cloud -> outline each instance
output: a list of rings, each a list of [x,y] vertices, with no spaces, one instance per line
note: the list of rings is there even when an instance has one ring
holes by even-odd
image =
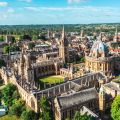
[[[8,6],[8,3],[6,2],[0,2],[0,6],[3,7]]]
[[[64,11],[77,10],[83,10],[87,8],[85,7],[25,7],[25,9],[36,12],[39,12],[43,10],[56,11]]]
[[[19,9],[13,8],[6,8],[6,11],[5,9],[0,11],[0,24],[6,24],[4,23],[15,24],[67,24],[65,23],[69,24],[90,23],[100,23],[105,22],[103,23],[110,22],[118,22],[120,19],[120,12],[119,14],[120,9],[119,7],[115,7],[99,6],[76,6],[58,7],[49,7],[43,6],[45,7],[38,7],[31,6],[27,7],[20,7]],[[37,17],[40,16],[42,17]]]
[[[8,18],[10,18],[8,17],[15,14],[12,14],[16,11],[12,8],[7,8],[6,10],[0,11],[0,17],[1,15],[0,19],[1,21],[1,19],[4,20]]]
[[[82,6],[80,7],[25,7],[25,9],[31,11],[35,12],[39,12],[43,10],[48,11],[69,11],[73,12],[71,11],[81,12],[79,10],[83,11],[86,12],[84,11],[91,12],[99,12],[103,11],[110,12],[111,10],[111,12],[116,9],[118,8],[103,7],[99,7],[89,6]]]
[[[94,6],[82,6],[76,7],[78,6],[74,7],[73,6],[65,7],[34,7],[30,6],[32,7],[26,7],[23,9],[27,10],[28,13],[34,16],[39,16],[39,15],[43,17],[40,19],[40,23],[47,23],[47,22],[52,24],[53,23],[68,23],[66,24],[71,23],[90,23],[105,22],[114,21],[114,22],[120,19],[120,12],[119,14],[120,8],[116,7],[111,7],[103,6],[105,7],[100,6],[102,7]],[[54,21],[49,21],[49,19],[51,19]],[[44,21],[46,18],[46,22]]]
[[[86,1],[87,0],[67,0],[69,4],[76,3],[78,3]]]
[[[6,12],[9,13],[14,13],[16,11],[12,8],[8,8]]]
[[[33,1],[31,0],[20,0],[18,1],[24,2],[28,2],[29,3]]]

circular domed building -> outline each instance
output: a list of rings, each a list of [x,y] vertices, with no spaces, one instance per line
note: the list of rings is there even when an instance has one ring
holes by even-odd
[[[85,65],[87,70],[92,72],[96,72],[100,71],[104,73],[105,75],[109,77],[113,75],[114,71],[114,62],[113,55],[112,57],[109,53],[109,49],[107,45],[103,42],[100,40],[96,40],[98,41],[95,41],[92,47],[89,55],[87,56],[86,57],[86,65]]]

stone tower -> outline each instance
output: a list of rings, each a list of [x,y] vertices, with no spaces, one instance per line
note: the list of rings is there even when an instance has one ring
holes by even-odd
[[[101,86],[99,93],[99,105],[100,115],[103,116],[105,109],[105,94],[103,86]]]
[[[32,69],[31,62],[30,54],[29,53],[25,55],[25,66],[24,70],[25,74],[25,77],[28,83],[29,81],[30,83],[34,82],[34,69]]]
[[[63,25],[62,36],[60,41],[59,50],[59,57],[62,58],[64,62],[68,62],[69,61],[68,48],[68,41],[65,36],[64,26]]]
[[[48,28],[47,35],[48,40],[50,37],[50,32]]]
[[[22,76],[23,78],[24,72],[24,67],[25,63],[24,65],[25,62],[23,54],[23,51],[20,56],[20,61],[18,67],[18,74]]]

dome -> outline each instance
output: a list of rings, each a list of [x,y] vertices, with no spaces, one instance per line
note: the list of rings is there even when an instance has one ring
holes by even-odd
[[[107,57],[109,52],[108,46],[103,42],[100,40],[96,41],[95,41],[91,49],[90,56],[93,57],[98,57],[96,58],[103,57]]]

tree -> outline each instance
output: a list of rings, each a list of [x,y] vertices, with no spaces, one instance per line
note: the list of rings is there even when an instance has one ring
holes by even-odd
[[[42,120],[51,120],[51,116],[49,115],[51,115],[50,111],[50,107],[49,103],[45,97],[42,97],[40,100],[40,105],[41,111],[42,111],[40,116]]]
[[[13,43],[17,42],[16,41],[15,37],[12,37],[11,42]]]
[[[0,38],[0,42],[3,42],[4,40],[4,36],[1,36]]]
[[[82,115],[81,116],[80,112],[77,111],[74,116],[73,120],[92,120],[92,118],[86,114]]]
[[[0,105],[1,105],[2,93],[0,90]]]
[[[16,115],[18,117],[20,117],[22,113],[25,109],[25,101],[24,101],[21,99],[17,100],[19,99],[15,99],[14,102],[14,103],[11,107],[9,111],[9,114]]]
[[[38,36],[37,35],[33,35],[32,38],[32,40],[37,40],[38,38]]]
[[[5,61],[0,59],[0,69],[2,66],[6,66]]]
[[[20,103],[16,103],[15,105],[14,103],[10,109],[9,113],[13,115],[17,115],[15,116],[20,117],[22,113],[25,109],[25,106]]]
[[[85,62],[85,57],[83,57],[79,60],[82,62]]]
[[[32,38],[28,35],[25,35],[21,38],[24,40],[30,40],[31,42]]]
[[[22,120],[38,120],[38,116],[34,111],[30,110],[25,110],[27,111],[23,111],[21,117]]]
[[[29,49],[33,49],[35,47],[35,43],[29,43]]]
[[[15,104],[17,100],[19,103],[20,101],[20,96],[18,92],[18,90],[15,90],[12,96],[13,102],[12,100],[12,104]]]
[[[10,49],[10,47],[8,46],[4,46],[3,50],[4,48],[4,53],[9,53]]]
[[[114,120],[120,120],[120,95],[118,95],[114,100],[111,107],[111,115],[113,119]]]
[[[5,46],[4,49],[4,53],[15,52],[16,51],[20,51],[20,50],[19,46]]]
[[[6,85],[6,86],[2,91],[2,98],[4,101],[4,102],[8,107],[12,105],[12,100],[13,100],[12,96],[15,90],[16,90],[16,86],[12,84],[10,84]]]

